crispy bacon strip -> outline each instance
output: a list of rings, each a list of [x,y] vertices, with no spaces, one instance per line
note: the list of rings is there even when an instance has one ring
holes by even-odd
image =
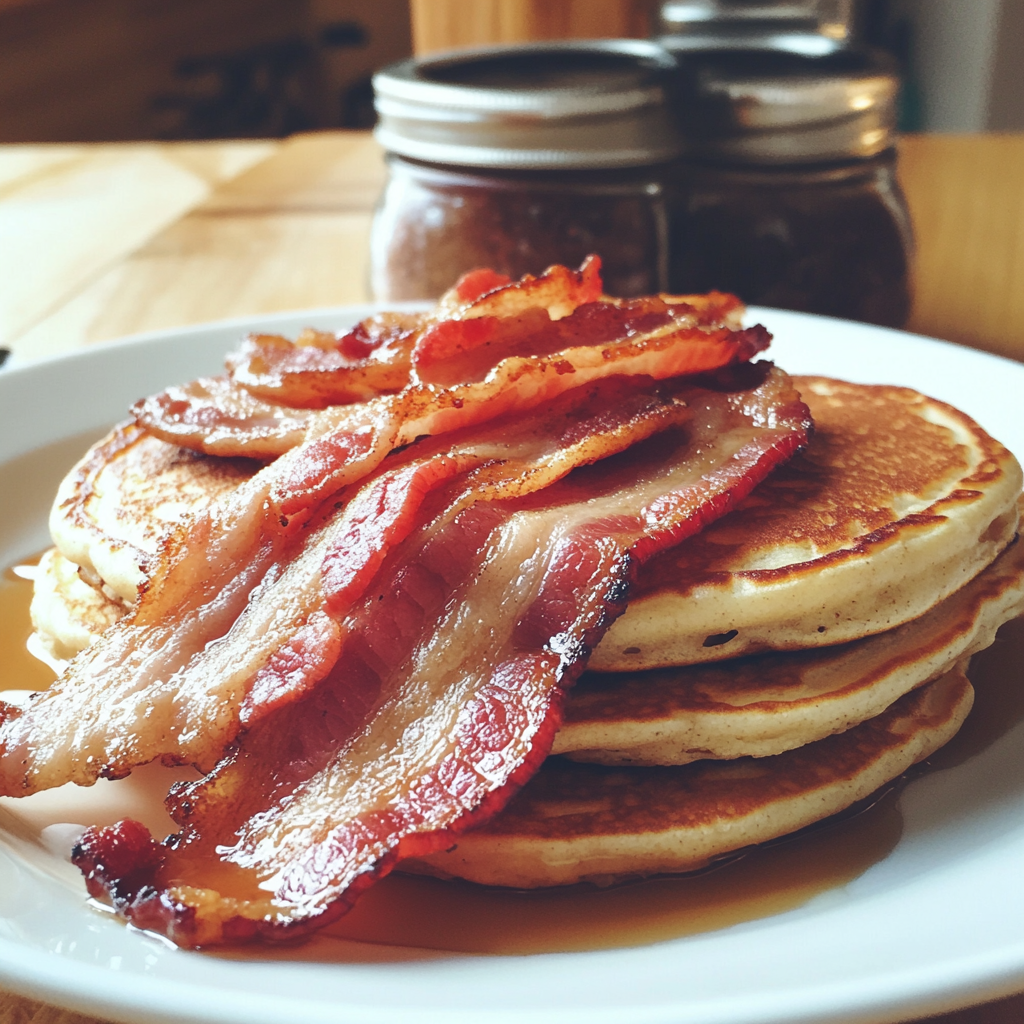
[[[465,319],[441,321],[427,328],[417,340],[411,355],[417,381],[447,387],[462,383],[483,381],[492,368],[509,358],[548,357],[582,348],[642,337],[651,338],[669,334],[688,338],[695,359],[701,345],[730,341],[735,333],[728,327],[708,328],[707,312],[682,303],[673,305],[656,296],[641,299],[583,304],[564,317],[553,321],[543,309],[530,309],[511,317],[481,316]]]
[[[335,459],[332,450],[336,440],[364,428],[364,419],[372,416],[395,423],[397,444],[409,443],[421,436],[437,435],[488,421],[496,416],[523,413],[551,401],[568,390],[614,375],[646,375],[658,380],[678,377],[748,360],[770,344],[770,336],[761,325],[739,331],[708,332],[688,325],[682,329],[671,323],[647,333],[635,333],[600,344],[578,344],[547,355],[511,355],[500,360],[483,378],[442,388],[430,383],[410,386],[398,394],[351,407],[338,407],[321,411],[309,429],[306,450],[317,457],[316,471],[300,476],[294,473],[284,474],[271,499],[287,514],[319,492],[335,488],[334,471],[346,472],[344,459]]]
[[[556,265],[537,277],[527,276],[517,283],[484,268],[464,275],[431,313],[413,314],[386,313],[368,318],[346,333],[339,335],[308,329],[293,343],[282,337],[270,335],[251,335],[226,359],[230,378],[251,394],[265,401],[300,408],[324,408],[330,405],[364,401],[373,396],[400,390],[410,381],[410,354],[419,334],[439,318],[448,323],[476,317],[511,316],[528,308],[548,313],[552,319],[567,315],[581,304],[594,301],[601,295],[600,259],[590,256],[577,273]]]
[[[719,390],[678,389],[694,416],[686,429],[662,433],[624,455],[582,469],[542,492],[443,510],[386,558],[372,583],[342,621],[339,659],[295,699],[259,721],[211,776],[172,795],[170,806],[183,831],[160,846],[132,821],[88,832],[74,854],[94,896],[110,899],[128,920],[190,946],[249,938],[292,938],[339,915],[399,858],[444,848],[454,835],[497,811],[542,763],[559,723],[562,696],[625,599],[632,564],[695,532],[741,499],[774,465],[806,443],[810,417],[783,374],[774,370],[753,388],[719,381]]]
[[[7,710],[0,726],[0,791],[25,793],[70,781],[87,784],[100,776],[119,776],[157,757],[212,768],[241,727],[301,694],[323,676],[339,653],[342,633],[336,624],[365,591],[389,552],[416,528],[422,508],[433,500],[453,514],[467,504],[544,488],[577,466],[606,456],[690,416],[688,409],[649,378],[618,378],[572,392],[528,420],[506,421],[413,446],[385,461],[370,478],[328,504],[311,536],[264,538],[253,560],[225,558],[225,568],[241,564],[234,577],[187,590],[174,585],[180,574],[170,573],[158,589],[159,605],[172,605],[174,615],[156,614],[152,604],[143,605],[132,621],[122,620],[76,660],[59,682],[22,711]],[[222,544],[253,544],[252,525],[239,516],[231,529],[217,529]],[[186,551],[181,558],[203,558],[203,552]]]
[[[154,435],[172,444],[213,455],[272,459],[301,443],[314,414],[312,410],[277,404],[258,398],[227,377],[200,378],[182,386],[174,386],[134,404],[130,411],[140,425]]]
[[[141,425],[165,441],[212,454],[272,458],[294,447],[304,437],[315,437],[335,429],[358,430],[373,401],[352,405],[355,398],[397,390],[399,369],[408,377],[410,357],[416,373],[401,392],[374,400],[399,421],[403,444],[422,434],[454,429],[487,416],[549,400],[566,389],[615,373],[647,373],[660,378],[712,369],[731,361],[748,359],[767,345],[769,337],[762,327],[734,331],[743,307],[735,297],[719,294],[600,302],[599,261],[593,256],[576,272],[556,265],[542,275],[494,288],[468,302],[461,298],[458,284],[429,315],[365,321],[336,344],[350,345],[348,355],[333,349],[329,337],[310,332],[311,344],[299,345],[264,335],[246,342],[241,353],[228,358],[235,377],[204,379],[142,400],[131,410]],[[481,404],[473,419],[450,410]],[[363,346],[354,335],[371,339]]]
[[[293,342],[276,335],[249,335],[238,350],[229,354],[227,364],[231,380],[259,399],[287,406],[312,409],[364,401],[374,396],[399,390],[409,383],[411,351],[416,338],[427,322],[426,314],[385,313],[370,317],[341,335],[307,329]]]
[[[629,332],[623,338],[611,329],[613,339],[602,344],[578,343],[549,355],[520,355],[504,357],[483,378],[442,388],[430,383],[409,386],[399,393],[351,406],[340,406],[320,411],[309,426],[301,454],[279,464],[269,496],[271,507],[287,518],[317,504],[349,480],[362,447],[353,441],[371,432],[390,431],[395,446],[405,445],[423,436],[434,436],[476,425],[501,416],[527,412],[587,383],[618,375],[643,375],[662,380],[748,360],[768,346],[771,337],[761,325],[741,331],[706,331],[689,324],[679,329],[674,320],[647,333]],[[597,328],[574,323],[563,336],[583,343]],[[606,309],[613,324],[624,322],[615,307],[600,305],[584,316],[586,320]]]

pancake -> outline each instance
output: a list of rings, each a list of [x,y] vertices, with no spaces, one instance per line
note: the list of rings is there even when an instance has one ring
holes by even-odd
[[[720,663],[621,675],[588,673],[576,685],[567,704],[564,723],[552,751],[579,760],[608,764],[663,765],[682,764],[699,759],[773,755],[845,730],[880,713],[904,693],[947,672],[961,660],[990,645],[1000,624],[1024,613],[1024,542],[1016,541],[970,583],[918,619],[889,631],[832,648],[754,656]]]
[[[865,798],[943,745],[954,735],[970,709],[974,693],[960,666],[935,681],[904,696],[883,714],[848,731],[773,757],[727,761],[702,761],[682,766],[655,768],[606,767],[551,758],[499,815],[457,838],[450,850],[401,862],[402,870],[464,879],[490,885],[533,888],[588,881],[605,884],[633,876],[696,870],[731,852],[789,834],[839,812]]]
[[[806,376],[796,379],[815,418],[816,430],[808,451],[777,470],[737,510],[642,570],[626,614],[615,622],[591,659],[591,670],[620,672],[721,660],[763,650],[796,649],[842,643],[891,628],[920,615],[974,577],[1010,542],[1017,528],[1021,470],[1012,455],[961,412],[905,388],[849,384]],[[51,517],[51,532],[61,554],[80,567],[87,582],[105,586],[113,599],[132,604],[146,568],[171,523],[248,479],[260,466],[252,461],[202,456],[151,437],[133,424],[125,424],[94,446],[63,481]],[[77,641],[57,636],[69,650]]]
[[[555,753],[502,814],[459,838],[452,850],[402,864],[411,870],[499,885],[534,887],[699,869],[724,854],[798,830],[860,801],[950,739],[966,715],[974,695],[962,671],[970,654],[990,644],[1000,623],[1024,610],[1024,544],[1009,545],[1017,529],[1021,474],[1014,457],[961,413],[906,389],[862,386],[806,377],[799,382],[818,425],[808,452],[776,472],[740,508],[642,574],[634,600],[590,664],[602,670],[624,659],[629,668],[678,663],[686,668],[584,677],[571,698]],[[249,479],[259,464],[195,455],[123,425],[88,452],[61,487],[50,524],[58,547],[41,561],[31,613],[47,653],[64,659],[86,646],[129,607],[170,524]]]
[[[613,624],[590,661],[592,671],[624,671],[709,662],[772,649],[792,650],[841,643],[878,633],[920,616],[973,578],[1011,541],[1017,529],[1021,471],[1013,455],[962,412],[905,388],[853,384],[799,376],[794,379],[813,415],[816,431],[806,452],[776,470],[740,507],[691,539],[642,568],[626,613]]]
[[[157,550],[170,525],[245,481],[261,467],[253,460],[210,457],[171,445],[151,436],[132,422],[120,424],[106,437],[92,447],[64,479],[56,497],[49,522],[53,542],[64,557],[82,569],[87,582],[108,587],[115,598],[130,604],[136,600],[138,584],[145,578],[146,563]]]
[[[85,583],[78,571],[78,566],[66,559],[54,548],[43,554],[38,566],[30,611],[37,638],[48,656],[59,661],[68,660],[91,643],[124,613],[123,606],[104,593],[102,588]]]

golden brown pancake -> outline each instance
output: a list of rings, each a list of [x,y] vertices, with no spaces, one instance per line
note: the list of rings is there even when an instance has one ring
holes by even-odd
[[[698,759],[773,755],[845,730],[880,713],[902,694],[949,671],[956,663],[991,644],[1001,623],[1024,613],[1024,542],[1017,540],[973,581],[919,618],[887,632],[835,647],[762,655],[704,665],[620,675],[587,673],[572,691],[562,729],[555,738],[554,753],[604,764],[683,764]]]
[[[631,876],[696,870],[727,853],[791,833],[841,811],[863,799],[950,740],[971,708],[974,693],[961,668],[956,668],[938,680],[904,696],[881,715],[846,732],[773,757],[727,761],[702,761],[682,766],[655,768],[609,767],[551,758],[499,816],[457,838],[450,850],[401,863],[403,869],[495,885],[530,888],[594,881],[604,883]]]
[[[794,378],[815,419],[815,433],[806,452],[778,469],[736,510],[643,568],[625,614],[614,623],[590,661],[591,670],[622,671],[713,661],[771,649],[799,649],[840,643],[885,631],[922,614],[976,576],[1010,541],[1017,530],[1021,469],[1012,454],[963,413],[907,388],[850,384],[819,378]]]
[[[148,560],[155,554],[170,525],[242,483],[261,467],[252,460],[215,458],[180,448],[150,436],[132,422],[120,424],[87,452],[61,483],[48,524],[55,544],[64,557],[81,568],[88,582],[106,586],[121,602],[134,603]]]

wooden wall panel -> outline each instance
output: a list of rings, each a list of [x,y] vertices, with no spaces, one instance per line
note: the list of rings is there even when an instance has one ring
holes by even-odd
[[[648,36],[653,4],[647,0],[411,0],[412,27],[414,51],[419,54],[456,47],[564,38],[642,37]]]
[[[916,295],[907,329],[1024,360],[1024,133],[975,135],[927,134],[905,136],[900,145],[900,176],[906,193],[917,240]]]

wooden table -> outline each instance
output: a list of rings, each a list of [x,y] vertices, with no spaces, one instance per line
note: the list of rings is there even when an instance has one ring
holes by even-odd
[[[18,363],[130,333],[231,316],[367,300],[367,240],[371,215],[385,175],[380,151],[363,132],[297,136],[283,143],[261,142],[0,147],[0,342]],[[910,136],[902,143],[901,172],[918,235],[917,298],[909,329],[1024,360],[1024,135]]]
[[[359,132],[298,136],[283,143],[263,142],[0,147],[0,347],[10,348],[12,362],[22,363],[130,333],[240,315],[367,300],[367,242],[372,210],[384,178],[382,156],[370,136]],[[1024,361],[1024,135],[906,137],[902,144],[900,167],[918,238],[917,298],[909,329],[981,348]],[[0,992],[0,1024],[88,1024],[92,1019]],[[1024,1019],[1023,995],[932,1019],[947,1024],[1017,1024]]]

